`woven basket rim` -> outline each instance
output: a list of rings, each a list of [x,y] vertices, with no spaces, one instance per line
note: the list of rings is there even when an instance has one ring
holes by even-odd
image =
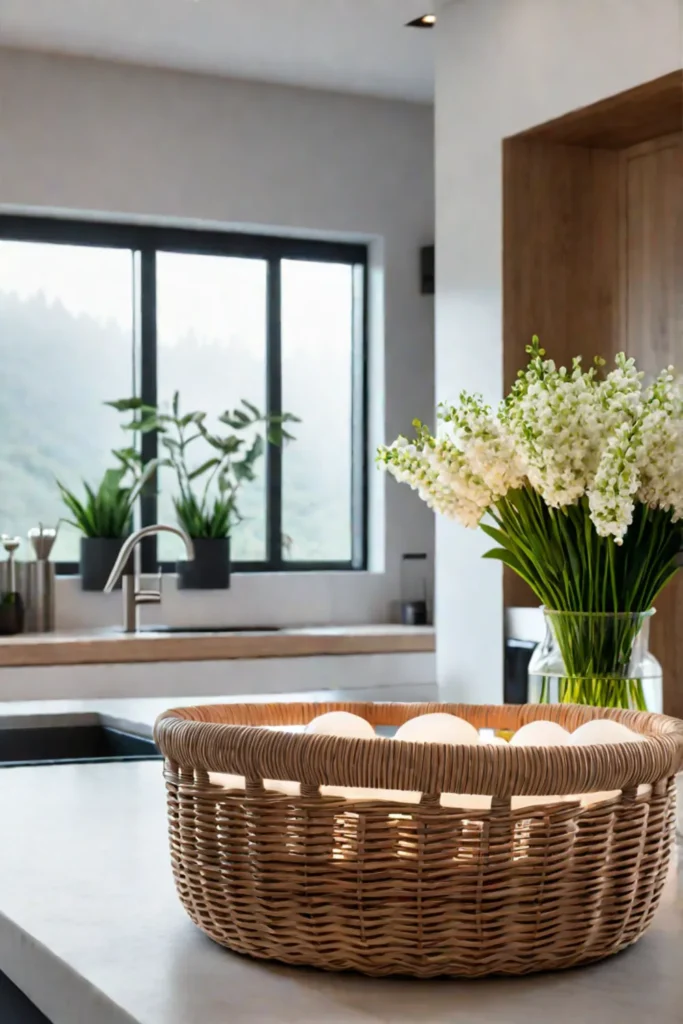
[[[158,717],[153,735],[167,761],[184,768],[242,775],[252,783],[267,778],[297,781],[312,788],[325,785],[405,790],[434,794],[458,792],[507,797],[514,795],[563,795],[618,789],[629,791],[642,784],[653,784],[676,773],[683,763],[683,722],[666,716],[642,712],[571,705],[471,705],[442,703],[304,702],[270,702],[209,705],[171,709]],[[517,728],[536,719],[557,721],[571,732],[584,722],[600,718],[611,718],[646,736],[646,741],[613,745],[553,747],[478,746],[404,743],[382,738],[360,739],[271,731],[260,726],[304,724],[326,711],[348,711],[366,718],[374,725],[398,725],[418,715],[443,711],[466,719],[479,728]]]

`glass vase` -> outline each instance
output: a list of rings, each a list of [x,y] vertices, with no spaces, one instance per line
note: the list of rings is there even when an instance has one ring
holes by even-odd
[[[529,663],[529,701],[539,703],[572,703],[606,707],[628,708],[662,713],[662,668],[648,648],[650,620],[654,613],[652,609],[641,613],[594,613],[545,611],[546,637],[536,648]]]

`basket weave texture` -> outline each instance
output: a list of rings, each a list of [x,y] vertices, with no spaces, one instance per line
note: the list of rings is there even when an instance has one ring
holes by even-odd
[[[562,968],[603,958],[637,941],[653,918],[667,874],[675,819],[674,775],[683,762],[683,723],[661,715],[573,706],[472,706],[449,704],[270,704],[209,705],[166,712],[157,722],[154,735],[165,757],[171,856],[178,894],[191,919],[215,941],[243,954],[332,970],[354,969],[370,975],[471,976]],[[535,719],[552,719],[571,731],[592,718],[611,718],[646,736],[645,742],[587,747],[450,746],[279,732],[255,727],[300,724],[333,709],[351,711],[377,726],[398,725],[420,714],[443,711],[464,717],[477,727],[515,729]],[[362,801],[320,795],[320,785],[420,791],[421,802],[413,805],[381,799]],[[566,796],[617,790],[620,795],[583,808],[577,799],[511,809],[512,795]],[[440,793],[490,794],[491,809],[475,810],[440,806]],[[290,796],[264,790],[263,778],[300,781],[302,795]],[[210,783],[208,772],[245,775],[245,790],[229,790]],[[651,784],[651,791],[637,795],[641,784]]]

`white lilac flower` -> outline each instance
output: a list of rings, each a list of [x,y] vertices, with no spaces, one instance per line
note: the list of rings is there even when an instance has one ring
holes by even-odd
[[[513,436],[529,482],[549,506],[559,508],[573,503],[583,495],[597,468],[600,443],[600,419],[595,384],[595,369],[582,371],[580,359],[575,360],[570,371],[563,367],[558,370],[552,360],[543,360],[543,351],[535,348],[528,369],[521,374],[502,408],[501,413],[508,430]]]
[[[614,430],[607,441],[589,495],[589,503],[591,518],[599,536],[613,536],[617,543],[621,543],[628,527],[632,521],[636,494],[640,485],[639,463],[641,459],[641,442],[640,425],[624,422]]]
[[[462,393],[459,407],[441,407],[440,413],[441,419],[452,436],[455,444],[465,457],[474,476],[480,479],[495,497],[503,497],[509,490],[521,486],[525,477],[525,467],[519,456],[514,438],[499,419],[492,416],[490,408],[484,404],[481,396]]]
[[[458,405],[439,407],[440,428],[436,437],[417,420],[415,441],[401,437],[391,446],[379,448],[378,459],[399,480],[408,483],[433,510],[475,528],[487,510],[491,510],[511,490],[530,486],[552,508],[563,508],[587,497],[592,521],[598,534],[621,542],[632,520],[636,501],[671,512],[674,520],[683,518],[683,387],[669,367],[645,390],[634,360],[618,354],[614,368],[602,377],[599,372],[601,361],[585,371],[577,358],[569,369],[555,367],[534,339],[528,367],[520,373],[510,393],[494,414],[478,395],[462,394]]]
[[[637,499],[648,505],[672,511],[674,521],[683,518],[683,394],[680,378],[675,377],[672,367],[662,372],[646,392],[641,421],[642,448],[641,455],[641,484]]]

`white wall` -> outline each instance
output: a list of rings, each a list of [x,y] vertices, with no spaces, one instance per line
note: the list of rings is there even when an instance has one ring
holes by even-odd
[[[373,242],[371,369],[371,447],[407,428],[415,415],[429,418],[433,407],[433,301],[418,294],[418,247],[433,241],[433,113],[425,106],[0,49],[0,207],[152,220],[246,226],[253,229],[369,239]],[[433,519],[413,495],[371,469],[372,568],[380,571],[343,579],[302,577],[277,583],[279,621],[384,621],[398,593],[398,563],[404,550],[433,551]],[[273,581],[263,578],[204,599],[214,618],[241,611],[257,622],[263,595],[271,593]],[[73,588],[62,588],[64,624],[77,624],[80,605],[67,599]],[[89,617],[97,619],[100,597],[87,595]]]
[[[437,266],[436,334],[436,399],[455,399],[462,387],[482,392],[494,402],[502,393],[501,225],[501,140],[526,128],[681,67],[682,41],[680,0],[456,0],[439,10],[437,36],[436,108]],[[437,526],[437,660],[439,684],[449,697],[495,702],[501,700],[503,615],[501,568],[495,562],[480,562],[479,555],[489,546],[485,537],[442,520]]]

